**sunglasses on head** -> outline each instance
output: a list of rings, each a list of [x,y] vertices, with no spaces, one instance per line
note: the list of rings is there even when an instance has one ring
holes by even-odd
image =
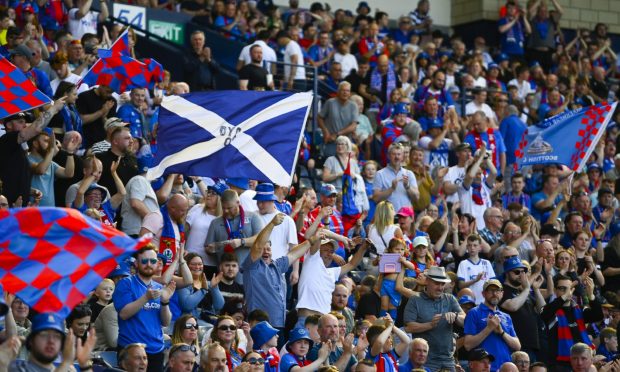
[[[261,365],[265,363],[265,360],[262,358],[258,358],[252,357],[247,359],[247,362],[252,365]]]
[[[218,326],[218,330],[223,331],[236,331],[237,329],[237,327],[233,325],[220,325],[222,326]]]
[[[146,265],[150,263],[150,264],[154,265],[158,263],[157,262],[158,260],[154,258],[149,259],[147,258],[142,258],[140,261],[142,265]]]
[[[177,346],[178,347],[173,346],[170,351],[170,356],[178,352],[185,352],[190,351],[194,353],[194,355],[198,355],[197,354],[195,346],[192,345],[192,346],[185,344],[181,344],[183,345]]]
[[[195,329],[195,330],[199,329],[199,326],[197,324],[187,323],[184,325],[184,329],[188,330],[189,329]]]

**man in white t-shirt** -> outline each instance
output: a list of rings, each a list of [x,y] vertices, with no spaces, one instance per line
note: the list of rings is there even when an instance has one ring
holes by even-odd
[[[284,217],[282,223],[274,227],[269,237],[271,245],[272,259],[275,260],[288,254],[290,250],[298,244],[298,240],[296,226],[294,220],[288,215]],[[267,225],[275,216],[279,212],[275,206],[275,202],[277,198],[274,193],[274,186],[270,183],[263,183],[256,186],[255,190],[256,194],[253,199],[256,200],[258,207],[258,217],[262,220],[264,225]],[[295,261],[292,265],[291,280],[291,285],[297,284],[299,277],[299,261]]]
[[[487,92],[483,89],[477,88],[472,91],[474,99],[465,106],[465,112],[466,116],[472,115],[478,111],[483,111],[487,118],[491,118],[495,124],[494,126],[497,127],[498,125],[497,116],[490,106],[486,103],[487,97]]]
[[[97,34],[97,26],[98,22],[103,22],[108,18],[109,14],[106,2],[102,0],[100,0],[100,12],[91,11],[92,0],[77,0],[77,7],[69,10],[68,17],[68,29],[75,39],[81,39],[84,34],[87,33]]]
[[[443,189],[447,196],[446,201],[449,203],[454,203],[459,201],[458,192],[457,194],[458,188],[462,183],[465,177],[465,168],[471,156],[471,144],[464,142],[455,147],[455,151],[457,159],[457,164],[449,168],[448,172],[444,178]]]
[[[122,231],[131,236],[138,236],[142,225],[142,219],[147,215],[154,212],[159,213],[159,207],[156,195],[150,183],[145,177],[148,170],[151,164],[152,157],[148,156],[144,156],[138,159],[138,169],[140,174],[131,178],[126,185],[126,194],[123,199],[121,207],[121,215],[123,219],[122,226]],[[203,247],[204,239],[200,246]]]
[[[483,145],[482,150],[478,150],[475,155],[473,163],[467,168],[463,183],[458,188],[458,194],[462,213],[468,213],[476,218],[477,228],[480,230],[486,226],[483,216],[486,209],[492,207],[491,191],[495,182],[497,171],[487,151],[483,150],[487,147]],[[488,174],[484,178],[481,166],[484,164]]]
[[[429,123],[427,135],[421,138],[418,143],[421,148],[424,149],[424,164],[429,165],[429,171],[431,174],[436,167],[447,167],[448,165],[449,152],[454,149],[454,146],[459,144],[460,140],[457,132],[451,124],[443,125],[443,121],[437,120]]]
[[[350,53],[350,47],[347,41],[343,39],[336,41],[335,46],[338,51],[334,54],[333,61],[341,64],[342,70],[342,77],[346,77],[350,74],[351,70],[358,70],[358,65],[356,57]]]
[[[267,30],[263,30],[258,33],[257,38],[255,42],[244,47],[240,53],[236,67],[238,71],[246,65],[252,63],[250,52],[253,45],[257,45],[261,46],[263,54],[263,58],[264,68],[268,70],[271,74],[275,74],[278,66],[274,63],[278,61],[277,60],[276,52],[266,43],[270,36],[270,32]],[[270,62],[274,62],[273,64]]]
[[[280,46],[285,48],[284,55],[284,60],[285,64],[284,71],[284,79],[282,83],[286,83],[286,88],[290,90],[291,89],[298,91],[306,91],[306,74],[305,69],[303,66],[304,62],[302,50],[300,46],[296,41],[292,40],[288,32],[282,29],[277,35],[277,41]]]

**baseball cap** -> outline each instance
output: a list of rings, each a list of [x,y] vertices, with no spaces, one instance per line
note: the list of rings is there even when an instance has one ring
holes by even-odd
[[[111,117],[106,120],[104,124],[104,128],[106,131],[117,128],[122,127],[124,127],[128,125],[128,123],[122,121],[120,118],[116,117]]]
[[[471,350],[468,355],[468,361],[480,361],[488,358],[492,363],[495,359],[495,357],[491,354],[489,354],[485,349],[481,348],[477,348],[472,350]]]
[[[321,195],[326,196],[330,196],[336,194],[338,194],[338,192],[334,185],[330,184],[323,184],[321,187],[320,191]]]
[[[396,216],[409,217],[414,217],[415,214],[413,208],[405,206],[406,207],[401,207],[396,214]]]
[[[394,116],[400,114],[409,114],[409,112],[407,109],[406,104],[401,102],[402,103],[397,103],[394,107],[392,112],[392,116]]]
[[[490,279],[485,282],[483,286],[483,291],[485,291],[488,287],[493,286],[495,286],[499,288],[499,289],[503,289],[503,287],[499,280],[495,279]]]
[[[460,88],[458,86],[454,85],[453,85],[448,89],[449,93],[460,93]]]
[[[494,63],[490,63],[488,66],[488,70],[495,68],[495,69],[499,69],[499,68],[498,64]]]
[[[520,268],[524,268],[526,267],[518,256],[514,257],[511,257],[504,262],[504,271],[507,272]]]
[[[415,237],[412,243],[412,246],[415,247],[420,246],[420,245],[428,247],[429,246],[428,239],[424,236],[418,236],[416,237]]]
[[[465,142],[461,143],[455,147],[455,151],[461,151],[466,150],[471,151],[471,146],[469,143]]]
[[[34,54],[30,48],[23,44],[20,44],[10,51],[10,57],[17,56],[21,56],[29,58],[29,59],[33,57]]]
[[[540,236],[545,235],[553,236],[557,236],[561,234],[561,232],[552,224],[544,224],[541,228],[540,232]]]
[[[20,112],[7,117],[3,119],[3,123],[5,124],[13,120],[19,120],[21,119],[26,120],[26,115],[24,112]]]

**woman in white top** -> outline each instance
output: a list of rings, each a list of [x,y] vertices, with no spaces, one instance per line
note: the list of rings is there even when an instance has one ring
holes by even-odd
[[[373,222],[369,228],[368,238],[371,240],[376,248],[378,255],[382,255],[386,249],[391,239],[396,238],[403,239],[403,234],[399,226],[394,223],[395,212],[392,204],[388,201],[382,201],[376,206]]]
[[[204,245],[211,222],[217,217],[222,216],[222,208],[220,198],[216,186],[208,186],[205,198],[202,203],[194,205],[187,214],[185,229],[186,233],[186,252],[196,252],[203,260],[204,266],[203,270],[209,279],[217,271],[217,262],[215,257],[206,254]]]
[[[327,158],[324,164],[322,178],[323,182],[329,183],[335,186],[338,191],[342,192],[342,177],[346,168],[348,160],[350,162],[350,168],[352,176],[359,175],[360,173],[356,158],[352,156],[349,160],[349,156],[352,151],[352,142],[347,136],[339,136],[336,140],[336,155]]]

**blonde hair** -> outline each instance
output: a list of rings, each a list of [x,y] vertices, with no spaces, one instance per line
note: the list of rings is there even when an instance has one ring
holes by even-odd
[[[387,227],[393,225],[394,221],[395,213],[393,206],[389,201],[382,201],[376,206],[374,218],[373,223],[376,229],[379,234],[383,234]]]

